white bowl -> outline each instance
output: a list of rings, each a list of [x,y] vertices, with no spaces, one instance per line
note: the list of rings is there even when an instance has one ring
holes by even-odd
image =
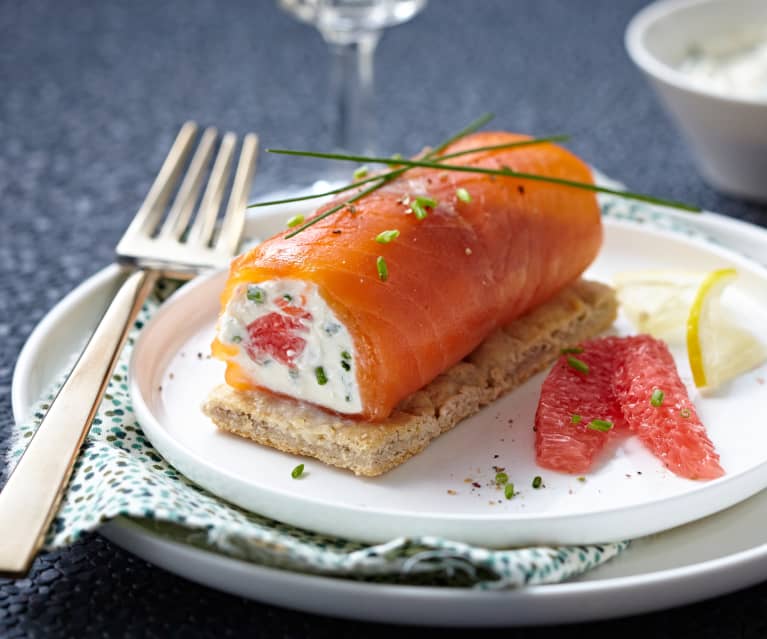
[[[757,25],[767,26],[767,0],[665,0],[649,5],[636,15],[627,28],[625,41],[628,52],[635,64],[646,74],[659,97],[686,138],[701,174],[713,186],[722,191],[746,198],[767,201],[767,100],[727,95],[697,84],[678,68],[692,47],[725,38],[731,33],[733,38]]]

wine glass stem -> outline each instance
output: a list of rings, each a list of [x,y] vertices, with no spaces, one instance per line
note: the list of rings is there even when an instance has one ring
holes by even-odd
[[[374,53],[381,34],[377,31],[363,31],[352,33],[323,32],[323,36],[329,45],[332,57],[331,80],[331,87],[334,103],[333,141],[336,148],[343,151],[367,154],[373,154],[376,149],[374,86]]]

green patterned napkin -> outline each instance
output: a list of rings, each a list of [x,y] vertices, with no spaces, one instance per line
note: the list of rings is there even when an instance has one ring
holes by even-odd
[[[269,566],[339,577],[399,583],[473,587],[487,589],[559,582],[582,573],[614,557],[627,547],[629,542],[573,547],[537,547],[518,549],[492,550],[433,537],[402,537],[374,546],[351,540],[330,537],[299,529],[246,511],[222,501],[182,476],[157,453],[144,435],[132,410],[127,381],[128,362],[136,336],[175,285],[163,281],[143,308],[121,357],[80,455],[60,510],[46,538],[45,548],[52,549],[68,545],[84,533],[98,529],[106,521],[125,516],[159,534],[216,552]],[[647,206],[605,199],[602,209],[607,216],[651,223],[662,220],[667,227],[669,218]],[[16,425],[16,445],[12,447],[9,465],[13,465],[36,429],[57,389],[53,389],[35,406],[33,423]],[[691,234],[692,229],[676,229]]]

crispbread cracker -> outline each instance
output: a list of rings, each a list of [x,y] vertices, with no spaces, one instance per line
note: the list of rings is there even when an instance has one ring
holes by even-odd
[[[564,347],[572,346],[607,329],[615,319],[617,307],[614,291],[606,285],[581,279],[569,286],[548,302],[492,334],[462,361],[440,375],[425,387],[404,399],[386,420],[376,423],[362,422],[332,414],[305,403],[259,391],[240,392],[225,385],[215,387],[202,409],[219,428],[285,452],[314,457],[327,464],[351,470],[357,475],[374,476],[387,472],[421,451],[435,438],[551,364]]]

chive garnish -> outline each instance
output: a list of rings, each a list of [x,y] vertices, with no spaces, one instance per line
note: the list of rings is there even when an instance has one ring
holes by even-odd
[[[232,337],[231,341],[234,343],[238,344],[242,342],[242,337],[238,335],[236,335]]]
[[[323,385],[327,384],[328,380],[324,368],[321,366],[315,368],[315,376],[318,384]]]
[[[371,182],[380,182],[385,178],[396,177],[408,169],[407,168],[398,168],[390,173],[379,174],[330,190],[318,193],[250,204],[247,208],[251,208],[298,202],[320,198],[345,192],[357,188],[362,185]],[[569,136],[560,135],[533,139],[483,147],[477,147],[446,155],[440,157],[441,160],[450,159],[464,155],[481,151],[507,149],[540,144],[555,141],[563,141],[569,139]],[[442,144],[426,157],[432,157],[451,143],[483,126],[488,120],[479,119],[447,142]],[[395,154],[392,159],[403,159],[402,154]],[[388,167],[396,167],[401,165],[389,162]]]
[[[627,199],[646,202],[693,212],[701,212],[701,208],[681,202],[628,191],[618,190],[600,186],[590,183],[536,174],[515,171],[509,168],[495,169],[483,167],[444,163],[427,158],[421,159],[402,160],[398,163],[403,167],[419,167],[498,176],[545,182],[575,188],[613,195]],[[391,158],[337,154],[297,150],[277,149],[267,149],[272,153],[346,161],[389,164]],[[436,159],[442,160],[451,156],[445,156]],[[536,139],[536,143],[540,143],[540,139]]]
[[[542,481],[543,481],[541,476],[535,476],[532,482],[532,487],[535,489],[539,489],[542,485]]]
[[[572,356],[567,356],[566,360],[569,366],[576,370],[585,374],[589,374],[589,367],[586,363],[579,359]]]
[[[472,199],[470,193],[464,188],[458,188],[456,191],[456,197],[461,201],[465,203],[470,203]]]
[[[281,297],[288,302],[292,302],[293,301],[293,297],[289,294],[285,294]]]
[[[495,483],[499,485],[503,485],[507,484],[509,479],[508,475],[504,472],[498,472],[495,476]]]
[[[579,354],[583,353],[583,348],[581,347],[569,347],[565,348],[562,348],[560,351],[561,354]]]
[[[661,389],[657,388],[653,390],[650,401],[651,405],[655,407],[660,407],[663,403],[665,395]]]
[[[351,355],[348,351],[342,351],[341,354],[342,359],[347,360],[351,360],[352,356]]]
[[[321,214],[310,219],[290,233],[286,234],[285,239],[289,239],[302,232],[313,225],[343,209],[348,205],[361,199],[406,172],[409,167],[402,167],[390,172],[369,178],[359,182],[322,194],[315,194],[311,196],[307,196],[256,204],[259,206],[309,199],[333,193],[338,193],[356,188],[362,183],[375,182],[373,185],[359,192],[344,202],[335,206]],[[454,135],[445,140],[430,153],[425,158],[433,157],[454,142],[477,130],[489,122],[494,116],[490,114],[485,114]]]
[[[578,481],[583,483],[584,482],[586,481],[586,477],[584,476],[578,476],[577,479]]]
[[[433,208],[437,206],[437,201],[433,198],[426,196],[418,196],[414,201],[424,207]]]
[[[368,167],[366,166],[361,166],[355,170],[353,174],[353,178],[356,180],[361,179],[366,177],[368,173]]]
[[[266,294],[264,290],[258,286],[252,285],[248,285],[246,296],[249,301],[252,301],[260,304],[265,302],[266,298]]]
[[[680,413],[681,417],[685,418],[689,418],[691,416],[691,412],[688,408],[684,408],[680,410]]]
[[[606,432],[610,431],[613,427],[613,422],[606,420],[595,419],[590,422],[587,425],[588,428],[601,432]]]
[[[376,265],[379,278],[382,281],[386,281],[388,278],[388,268],[385,260],[383,256],[378,256],[376,261]]]
[[[398,166],[398,162],[403,159],[404,156],[400,153],[396,153],[391,156],[390,160],[392,160],[386,164],[390,167],[394,167]]]
[[[303,473],[304,469],[304,464],[299,464],[292,470],[291,475],[292,479],[297,479],[301,477]]]
[[[507,500],[512,499],[515,493],[514,492],[514,484],[512,483],[507,483],[504,488],[504,493],[505,497]]]
[[[571,417],[571,423],[576,424],[580,423],[582,420],[582,416],[578,414],[573,414]]]
[[[291,217],[286,223],[287,227],[294,227],[304,222],[305,218],[304,215],[299,214]]]
[[[428,215],[423,205],[416,200],[411,204],[411,208],[413,212],[416,219],[421,220],[425,219]]]
[[[348,372],[351,368],[351,366],[348,361],[342,360],[341,360],[340,364],[343,369]]]
[[[376,242],[384,244],[388,243],[400,236],[400,231],[395,229],[383,231],[376,236]]]

